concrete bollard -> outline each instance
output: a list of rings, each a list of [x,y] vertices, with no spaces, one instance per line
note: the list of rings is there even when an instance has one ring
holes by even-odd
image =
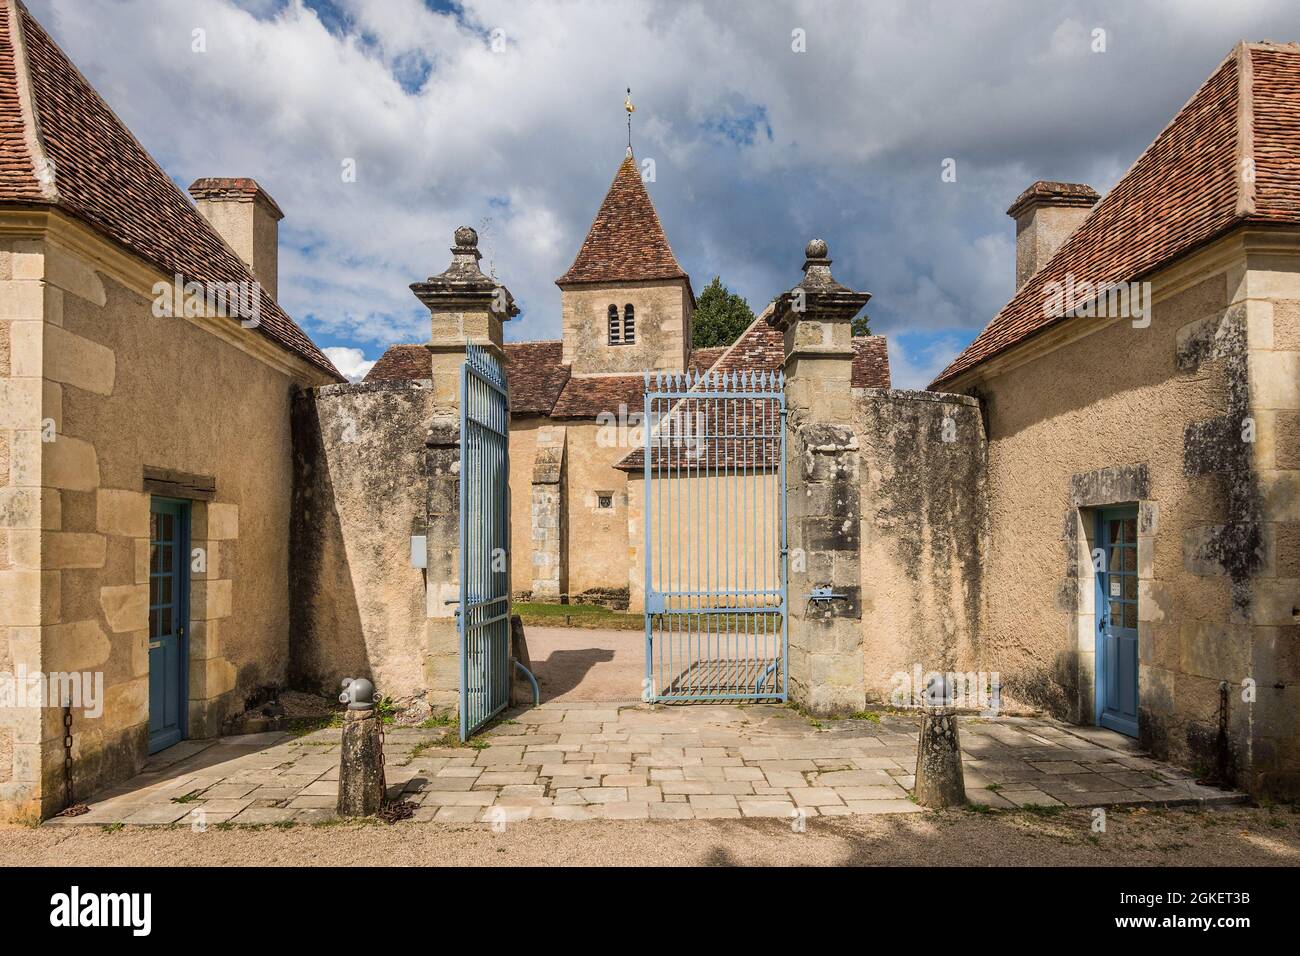
[[[914,795],[918,805],[936,809],[964,805],[967,801],[965,791],[957,719],[945,680],[941,677],[926,690],[926,705],[923,710],[918,746]]]
[[[375,708],[373,683],[364,679],[344,679],[340,702],[349,704],[344,718],[337,811],[340,816],[349,817],[373,815],[381,809],[386,794],[381,723]]]

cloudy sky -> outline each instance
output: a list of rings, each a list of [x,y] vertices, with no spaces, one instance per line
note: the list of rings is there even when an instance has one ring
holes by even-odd
[[[1080,181],[1106,191],[1240,39],[1300,40],[1300,3],[1290,0],[1160,0],[1100,2],[651,2],[433,2],[429,0],[28,0],[30,8],[179,185],[207,175],[256,177],[287,213],[281,225],[280,300],[346,373],[359,374],[391,343],[422,341],[428,328],[408,284],[445,268],[453,228],[475,225],[489,264],[523,308],[506,335],[516,341],[559,337],[559,293],[552,281],[568,267],[625,150],[624,88],[633,88],[635,153],[654,162],[653,197],[676,255],[700,291],[715,274],[757,308],[797,280],[807,239],[826,238],[841,282],[870,291],[872,330],[888,335],[896,385],[922,386],[970,340],[1014,290],[1014,227],[1003,211],[1036,178]],[[947,159],[955,160],[956,182],[940,177]]]

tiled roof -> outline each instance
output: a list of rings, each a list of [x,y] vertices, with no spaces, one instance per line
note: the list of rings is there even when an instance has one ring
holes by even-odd
[[[620,405],[625,405],[629,412],[641,412],[644,407],[644,375],[610,375],[570,377],[551,412],[551,418],[592,419],[605,412],[619,413]]]
[[[561,340],[533,342],[506,343],[504,347],[509,388],[510,407],[513,414],[529,414],[546,415],[551,413],[570,379],[570,367],[562,362],[563,346]]]
[[[179,274],[187,281],[223,283],[254,281],[250,271],[134,137],[26,9],[14,0],[0,1],[0,202],[50,204],[80,219],[121,246],[168,274]],[[261,296],[259,333],[338,380],[345,381],[329,360],[263,289]],[[53,173],[43,185],[33,155],[47,157]],[[26,53],[26,76],[16,46],[20,37]],[[29,98],[19,95],[22,81],[29,82]]]
[[[784,359],[784,338],[782,332],[766,321],[772,310],[770,305],[731,346],[725,347],[719,359],[703,371],[724,375],[750,372],[773,373],[781,370]],[[853,337],[854,352],[851,387],[887,388],[891,386],[886,337],[882,336]],[[743,415],[752,420],[755,428],[765,430],[763,423],[772,412],[767,403],[759,401],[747,404],[753,407]],[[637,448],[614,466],[620,469],[634,471],[643,467],[644,459],[643,449]],[[698,412],[707,418],[712,414],[707,400],[699,403]],[[629,402],[629,409],[642,408],[644,402],[640,405]],[[692,361],[691,372],[700,371]],[[642,380],[639,389],[645,388]],[[751,454],[759,454],[756,448]]]
[[[504,348],[511,412],[516,415],[550,414],[569,378],[570,367],[562,363],[562,342],[556,341],[505,343]],[[428,379],[431,373],[431,360],[427,347],[417,344],[400,344],[389,347],[362,380],[367,383]]]
[[[688,359],[688,371],[699,372],[707,371],[726,351],[729,346],[711,346],[692,349]]]
[[[1062,319],[1047,312],[1048,284],[1072,276],[1074,283],[1122,283],[1136,280],[1244,222],[1300,225],[1300,44],[1241,44],[1232,52],[1039,272],[1033,275],[974,341],[931,384],[934,389]],[[1254,157],[1255,177],[1237,175],[1245,157]]]
[[[636,164],[630,152],[621,164],[573,263],[556,284],[655,280],[660,279],[689,279],[675,258]]]
[[[363,378],[363,382],[370,383],[427,379],[431,377],[432,365],[429,351],[425,346],[416,344],[397,344],[389,347],[375,363]]]
[[[877,335],[875,336],[857,337],[853,338],[854,354],[852,373],[852,388],[891,388],[891,380],[886,337]]]

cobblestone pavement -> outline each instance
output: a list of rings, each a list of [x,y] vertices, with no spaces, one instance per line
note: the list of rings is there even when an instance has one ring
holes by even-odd
[[[637,704],[550,703],[506,714],[475,746],[448,746],[444,728],[387,730],[386,773],[390,796],[416,804],[415,819],[465,823],[499,823],[531,818],[653,820],[818,816],[919,812],[907,795],[913,781],[918,720],[907,715],[881,714],[877,719],[813,721],[778,705],[701,705],[652,708]],[[337,793],[340,730],[328,728],[302,736],[273,733],[184,742],[154,756],[140,775],[93,798],[88,815],[50,820],[45,826],[314,823],[333,818]],[[1201,805],[1241,802],[1244,796],[1197,785],[1188,772],[1143,756],[1134,742],[1110,731],[1035,718],[962,718],[961,735],[967,793],[972,802],[1005,809],[1028,806]]]

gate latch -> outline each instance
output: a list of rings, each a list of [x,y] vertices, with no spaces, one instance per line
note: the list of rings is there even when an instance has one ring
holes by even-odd
[[[666,602],[663,594],[653,590],[647,593],[645,601],[646,613],[651,614],[662,614],[666,612]]]
[[[808,599],[811,602],[829,602],[836,599],[847,599],[848,595],[844,593],[833,592],[832,587],[828,585],[826,586],[816,586],[809,592]]]

